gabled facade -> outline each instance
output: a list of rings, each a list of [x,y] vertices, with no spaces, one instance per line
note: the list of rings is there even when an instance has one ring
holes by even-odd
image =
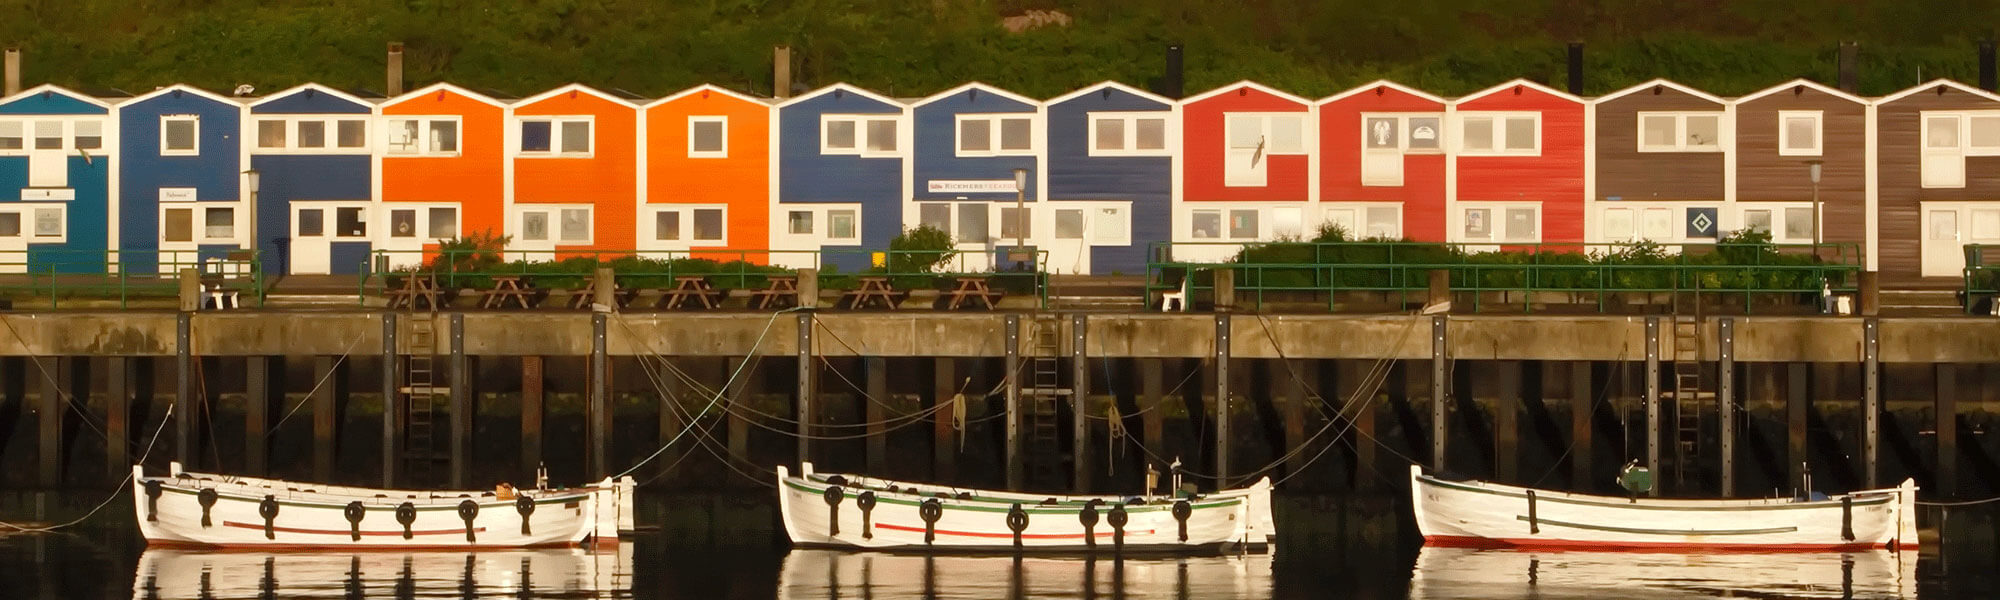
[[[1729,103],[1722,98],[1660,78],[1599,97],[1593,103],[1593,191],[1586,219],[1595,224],[1589,241],[1614,243],[1647,240],[1664,244],[1713,242],[1728,232],[1744,227],[1742,213],[1729,203],[1729,173],[1733,157]]]
[[[698,255],[725,261],[740,259],[762,264],[772,259],[767,254],[739,252],[769,248],[770,234],[772,107],[768,102],[716,86],[702,85],[650,103],[643,110],[644,197],[637,214],[638,249],[652,251],[722,250]]]
[[[1875,209],[1871,216],[1879,231],[1870,257],[1876,259],[1885,285],[1932,284],[1959,285],[1965,265],[1964,244],[2000,244],[2000,95],[1949,80],[1937,80],[1874,101],[1874,135]]]
[[[1039,102],[975,81],[914,102],[909,109],[913,137],[908,202],[902,207],[901,220],[906,226],[927,225],[952,234],[961,252],[956,270],[983,270],[999,264],[991,250],[1014,247],[1024,241],[1031,247],[1042,243],[1048,224],[1038,220],[1051,218],[1036,206],[1027,206],[1039,198],[1040,159],[1043,140]],[[1026,171],[1026,188],[1016,188],[1015,170]],[[1025,206],[1016,209],[1017,199]]]
[[[511,189],[508,217],[513,249],[573,251],[631,250],[635,248],[634,214],[638,195],[638,106],[630,101],[576,83],[512,103],[509,122]]]
[[[116,126],[108,103],[52,85],[42,85],[0,100],[0,272],[73,273],[102,272],[110,244],[110,227],[115,221],[111,199],[113,161],[117,156]]]
[[[1450,241],[1499,246],[1545,242],[1584,242],[1587,161],[1586,104],[1579,98],[1527,80],[1515,80],[1454,100],[1447,126],[1453,147],[1448,165],[1450,210],[1447,219]]]
[[[250,144],[250,165],[257,175],[251,191],[255,204],[255,239],[266,273],[358,273],[370,252],[374,196],[374,102],[310,82],[249,103],[250,118],[243,134]]]
[[[176,84],[127,100],[116,105],[119,159],[117,166],[119,231],[116,246],[123,264],[142,270],[153,259],[163,271],[194,266],[199,260],[225,257],[229,250],[253,248],[255,209],[245,192],[248,147],[242,141],[245,106],[239,101],[190,86]]]
[[[1350,239],[1404,239],[1438,242],[1446,240],[1445,173],[1446,156],[1445,99],[1389,81],[1377,81],[1319,101],[1317,111],[1319,151],[1319,223],[1341,227]],[[1309,230],[1304,235],[1310,238],[1316,231]]]
[[[1145,272],[1151,245],[1173,239],[1173,166],[1180,132],[1173,100],[1108,80],[1045,102],[1043,113],[1046,129],[1045,191],[1051,218],[1035,225],[1033,232],[1049,233],[1039,244],[1048,254],[1048,267],[1054,271],[1099,274]]]
[[[394,251],[390,256],[391,267],[415,265],[422,261],[422,251],[435,248],[437,240],[486,233],[497,236],[512,233],[505,217],[511,170],[508,163],[507,106],[498,100],[443,82],[392,98],[380,105],[378,165],[382,217],[375,220],[386,231],[373,237],[375,249]],[[516,236],[509,248],[518,247],[525,242]]]
[[[1869,105],[1864,99],[1802,78],[1741,97],[1734,102],[1735,146],[1735,199],[1746,227],[1767,228],[1779,243],[1846,242],[1861,244],[1867,242]],[[1816,186],[1810,176],[1812,161],[1821,163],[1821,180]]]
[[[772,219],[772,248],[776,250],[846,249],[852,252],[828,254],[824,259],[846,270],[866,268],[872,260],[863,249],[882,249],[901,232],[903,200],[911,196],[907,187],[911,136],[905,104],[848,84],[835,84],[777,104],[777,194]],[[809,254],[777,254],[772,262],[790,265],[808,263],[816,257]]]
[[[1311,152],[1315,144],[1311,102],[1252,82],[1244,81],[1188,98],[1180,104],[1182,132],[1179,202],[1175,215],[1181,224],[1175,234],[1175,241],[1241,243],[1308,234],[1316,216],[1307,214],[1311,206]],[[1218,246],[1204,250],[1189,248],[1173,257],[1178,260],[1222,258],[1235,253],[1235,246]]]

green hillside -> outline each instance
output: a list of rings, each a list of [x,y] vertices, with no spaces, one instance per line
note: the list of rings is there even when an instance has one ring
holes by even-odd
[[[408,43],[407,75],[413,85],[441,80],[524,95],[573,81],[655,96],[707,81],[768,95],[771,45],[794,46],[798,81],[815,86],[842,80],[905,97],[928,94],[972,79],[1046,98],[1106,78],[1142,85],[1160,72],[1164,44],[1185,44],[1189,92],[1248,78],[1314,98],[1382,77],[1447,94],[1460,94],[1518,76],[1561,85],[1564,41],[1586,41],[1590,94],[1662,75],[1722,94],[1739,94],[1797,76],[1832,80],[1836,41],[1860,41],[1863,92],[1884,93],[1936,77],[1976,78],[1974,43],[2000,24],[2000,3],[1989,0],[1462,0],[1327,0],[1315,2],[1193,0],[0,0],[0,41],[25,49],[25,81],[138,91],[182,81],[222,91],[247,82],[266,92],[305,81],[381,90],[385,43]],[[1000,17],[1051,8],[1071,17],[1069,25],[1009,34]]]

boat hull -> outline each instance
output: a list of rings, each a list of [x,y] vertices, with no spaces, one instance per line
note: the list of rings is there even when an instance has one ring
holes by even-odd
[[[1481,598],[1486,599],[1734,597],[1747,598],[1917,598],[1917,553],[1876,550],[1819,553],[1753,552],[1576,551],[1551,549],[1469,548],[1427,546],[1419,551],[1409,589],[1411,598]]]
[[[141,555],[133,582],[133,597],[160,600],[281,597],[288,598],[499,597],[598,597],[630,592],[633,557],[631,545],[596,552],[579,548],[385,551],[241,552],[149,548]]]
[[[1546,491],[1480,482],[1445,481],[1422,474],[1419,468],[1411,467],[1413,506],[1418,527],[1427,544],[1485,546],[1597,548],[1794,550],[1803,551],[1916,547],[1914,506],[1916,489],[1911,481],[1896,489],[1865,491],[1821,501],[1798,501],[1785,499],[1715,500],[1632,499]]]

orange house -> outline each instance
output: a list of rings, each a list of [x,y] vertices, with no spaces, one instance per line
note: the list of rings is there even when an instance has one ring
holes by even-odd
[[[547,260],[551,255],[532,251],[629,251],[635,249],[634,212],[638,191],[638,106],[625,99],[576,83],[515,102],[508,120],[512,190],[507,213],[512,250],[530,251],[526,258]]]
[[[498,100],[446,83],[437,83],[386,101],[380,106],[383,148],[377,153],[381,206],[336,207],[326,230],[373,240],[375,249],[391,251],[391,263],[396,266],[415,265],[421,258],[418,251],[435,248],[436,241],[481,232],[504,232],[504,205],[506,198],[504,120],[507,106]]]
[[[764,264],[771,258],[760,253],[730,252],[769,248],[771,105],[763,100],[712,85],[702,85],[655,101],[644,108],[644,195],[637,217],[640,250],[665,252],[715,249],[698,255],[724,261],[742,259]]]

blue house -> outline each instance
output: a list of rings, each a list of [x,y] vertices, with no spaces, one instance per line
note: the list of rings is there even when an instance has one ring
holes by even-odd
[[[370,101],[310,82],[249,103],[250,125],[244,134],[251,138],[250,163],[256,246],[266,272],[314,274],[355,273],[371,251],[370,224],[375,202],[371,134],[375,105]]]
[[[848,271],[868,267],[871,257],[860,249],[885,249],[892,238],[901,233],[903,200],[909,196],[906,186],[911,142],[903,103],[847,84],[835,84],[778,104],[776,202],[772,215],[772,248],[782,250],[848,249],[855,252],[827,253],[826,261]],[[812,255],[778,253],[771,256],[774,263],[796,266],[810,266]]]
[[[123,101],[116,106],[119,147],[116,248],[123,264],[136,269],[151,268],[146,264],[156,260],[162,272],[196,265],[199,259],[226,257],[230,250],[251,247],[255,208],[246,199],[247,146],[241,143],[244,103],[180,83]]]
[[[1099,274],[1144,272],[1151,243],[1170,240],[1173,216],[1174,154],[1179,145],[1177,121],[1173,116],[1175,101],[1108,80],[1050,100],[1045,104],[1048,167],[1045,179],[1053,217],[1052,238],[1045,243],[1051,271]]]
[[[110,170],[117,143],[106,135],[112,128],[109,103],[52,85],[42,85],[0,100],[0,272],[81,273],[104,271],[110,226],[115,218],[109,202]]]
[[[1048,217],[1029,207],[1017,208],[1015,204],[1037,198],[1040,145],[1040,102],[976,81],[933,95],[911,105],[914,141],[909,202],[905,207],[905,223],[928,225],[951,233],[957,241],[963,269],[982,269],[996,266],[998,254],[982,252],[1026,243],[1033,246],[1046,239]],[[1017,171],[1026,185],[1016,186]]]

